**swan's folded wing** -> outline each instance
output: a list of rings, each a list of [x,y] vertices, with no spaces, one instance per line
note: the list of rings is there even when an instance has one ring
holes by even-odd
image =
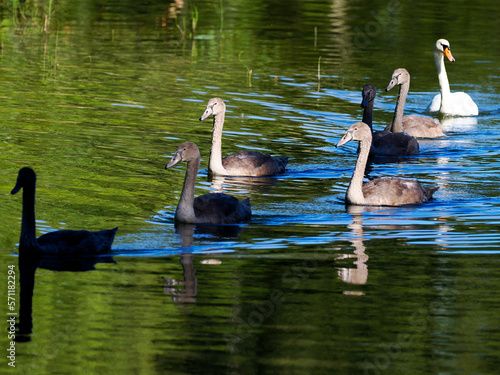
[[[416,180],[393,177],[383,177],[368,182],[363,185],[363,194],[367,203],[385,206],[395,206],[417,204],[426,202],[431,198],[433,193],[438,189],[437,187],[429,188],[420,185]]]
[[[426,109],[427,112],[432,112],[430,113],[438,112],[440,111],[441,103],[441,94],[436,94],[438,95],[435,95],[431,102]]]
[[[227,156],[222,159],[222,163],[224,168],[229,171],[234,170],[243,171],[248,171],[248,176],[257,176],[270,175],[284,173],[286,165],[288,161],[288,157],[275,157],[255,151],[241,151]]]
[[[65,230],[50,232],[40,236],[37,240],[38,243],[43,252],[49,254],[92,254],[109,252],[115,236],[117,228],[109,230],[104,230],[97,232],[90,232],[86,230]]]
[[[406,133],[416,138],[434,138],[441,137],[445,136],[442,129],[442,125],[434,118],[415,115],[409,115],[403,117],[403,128]]]
[[[248,220],[251,218],[251,208],[248,198],[241,202],[236,198],[223,193],[210,193],[195,198],[194,205],[195,214],[199,223],[216,223],[221,224],[236,223]]]

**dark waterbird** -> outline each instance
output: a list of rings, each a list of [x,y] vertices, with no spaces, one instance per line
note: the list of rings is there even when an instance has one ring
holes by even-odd
[[[28,251],[46,254],[74,255],[97,254],[102,254],[109,253],[116,233],[118,228],[111,229],[92,232],[85,230],[63,230],[50,232],[36,238],[35,211],[36,174],[32,168],[25,167],[19,170],[16,184],[10,194],[16,194],[22,187],[23,191],[23,199],[22,222],[19,248],[20,252]]]
[[[400,156],[404,155],[415,154],[419,152],[419,145],[416,139],[403,131],[393,132],[388,129],[377,131],[373,131],[372,123],[373,119],[373,108],[376,95],[376,87],[372,84],[368,83],[363,87],[361,107],[364,108],[363,113],[363,122],[369,126],[372,131],[372,142],[370,150],[370,155],[395,156]]]
[[[194,198],[194,194],[196,178],[200,163],[201,157],[198,147],[193,143],[189,142],[185,142],[178,147],[172,159],[165,168],[169,168],[180,162],[187,162],[187,166],[184,183],[180,199],[176,210],[175,217],[175,222],[198,224],[226,224],[239,223],[251,219],[251,207],[249,197],[241,202],[236,198],[223,193],[209,193]]]

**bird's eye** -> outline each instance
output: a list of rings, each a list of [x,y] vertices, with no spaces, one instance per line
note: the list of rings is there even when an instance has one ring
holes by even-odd
[[[214,106],[218,104],[216,101],[214,104]]]

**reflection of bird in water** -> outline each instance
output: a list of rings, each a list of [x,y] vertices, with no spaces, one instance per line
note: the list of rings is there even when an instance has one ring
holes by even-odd
[[[469,132],[472,130],[474,130],[477,124],[477,117],[446,117],[441,120],[442,125],[444,129],[450,132]]]
[[[194,238],[195,235],[202,235],[203,241],[219,241],[225,238],[237,238],[242,229],[241,225],[225,225],[203,224],[199,225],[180,223],[175,223],[175,231],[180,237],[182,247],[189,247],[193,246]]]
[[[214,116],[212,136],[212,143],[209,164],[209,173],[215,175],[238,176],[266,176],[284,173],[288,161],[288,157],[274,157],[255,151],[242,151],[228,155],[222,159],[221,143],[226,107],[224,102],[219,98],[211,98],[207,104],[206,110],[200,118],[200,122],[210,116]]]
[[[338,257],[337,259],[355,258],[354,264],[357,268],[339,268],[338,271],[339,277],[346,283],[362,285],[366,284],[368,276],[368,268],[366,263],[369,258],[365,251],[364,241],[363,222],[361,215],[363,207],[359,206],[349,206],[348,211],[353,217],[353,223],[347,226],[353,231],[353,238],[351,242],[355,249],[353,254],[344,254]],[[348,294],[355,294],[355,292],[345,292]]]
[[[256,177],[225,176],[213,175],[208,177],[212,187],[216,192],[221,192],[228,191],[241,193],[250,192],[268,192],[270,188],[277,185],[280,180],[274,176]]]
[[[196,302],[197,286],[196,271],[193,262],[193,253],[181,253],[180,263],[182,264],[184,281],[179,281],[172,278],[164,277],[165,284],[164,287],[164,292],[173,296],[172,300],[176,302],[181,302],[192,303]],[[176,232],[180,235],[183,247],[191,247],[193,244],[193,238],[195,225],[190,224],[176,223],[175,228]],[[183,289],[178,288],[179,285],[184,285]]]
[[[196,302],[197,288],[197,284],[196,271],[193,262],[194,255],[191,253],[183,253],[180,260],[183,270],[183,275],[184,281],[179,281],[175,279],[164,277],[165,284],[164,287],[164,292],[172,295],[172,299],[174,302],[187,303],[192,303]],[[182,289],[177,287],[183,285]]]
[[[95,265],[99,263],[116,263],[111,256],[95,255],[49,255],[30,252],[20,248],[19,256],[20,294],[19,321],[17,326],[16,337],[16,341],[30,341],[33,325],[32,317],[33,303],[32,304],[35,280],[35,275],[37,268],[41,268],[56,271],[64,271],[81,272],[95,270]]]
[[[19,247],[21,252],[23,250],[48,254],[87,254],[108,253],[110,249],[118,228],[95,232],[91,232],[84,230],[62,230],[47,233],[36,239],[35,211],[36,174],[31,168],[25,167],[19,170],[16,185],[10,194],[16,194],[22,187],[23,191],[23,205],[21,233]]]
[[[180,281],[169,277],[164,277],[165,284],[164,287],[164,292],[173,296],[172,300],[176,302],[183,302],[192,303],[196,302],[197,284],[196,271],[194,267],[194,253],[185,252],[181,254],[180,262],[183,269],[183,276],[184,280]],[[193,246],[195,233],[210,234],[215,239],[219,240],[222,238],[232,238],[237,237],[241,229],[239,225],[199,225],[176,223],[175,226],[176,233],[180,236],[182,247],[189,248]],[[218,265],[222,263],[216,259],[204,259],[201,263],[205,264]],[[202,237],[206,240],[206,236]],[[183,286],[182,290],[179,286]]]
[[[189,142],[185,142],[178,147],[172,159],[165,168],[169,168],[180,162],[187,162],[187,167],[182,191],[175,215],[175,221],[183,223],[200,224],[225,224],[240,223],[251,219],[251,207],[249,197],[240,202],[234,197],[221,193],[209,193],[194,198],[194,194],[196,179],[201,157],[198,147],[193,143]]]

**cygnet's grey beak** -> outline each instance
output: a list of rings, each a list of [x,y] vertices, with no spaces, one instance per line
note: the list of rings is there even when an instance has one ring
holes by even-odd
[[[177,164],[182,161],[182,157],[179,152],[176,152],[170,162],[166,165],[165,169],[167,169]]]
[[[211,115],[212,115],[213,111],[212,108],[207,107],[206,111],[203,114],[199,119],[201,121],[205,120],[205,119]]]

